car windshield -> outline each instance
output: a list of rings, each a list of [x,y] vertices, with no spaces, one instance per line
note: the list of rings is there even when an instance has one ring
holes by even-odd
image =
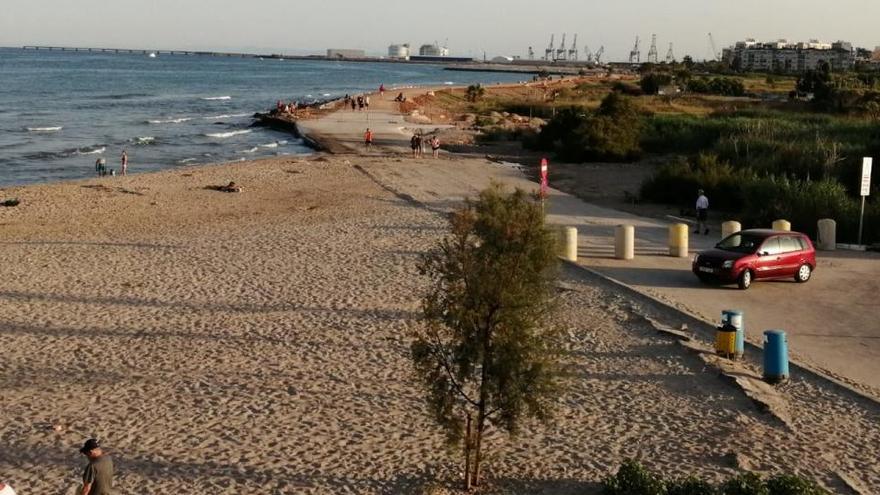
[[[758,248],[764,240],[766,238],[756,235],[736,233],[726,238],[715,246],[719,249],[741,253],[752,253],[756,252]]]

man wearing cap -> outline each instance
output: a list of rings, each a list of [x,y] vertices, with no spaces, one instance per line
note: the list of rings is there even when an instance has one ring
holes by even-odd
[[[113,464],[108,454],[104,454],[99,443],[96,439],[92,438],[86,441],[80,451],[84,455],[89,459],[89,463],[85,468],[83,474],[83,484],[81,495],[112,495],[113,477]]]

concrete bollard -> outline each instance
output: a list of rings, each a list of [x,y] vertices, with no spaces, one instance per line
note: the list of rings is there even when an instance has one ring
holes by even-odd
[[[832,251],[836,250],[836,220],[826,218],[818,220],[818,237],[817,248],[826,251]]]
[[[562,227],[559,232],[559,242],[560,240],[559,253],[560,257],[568,261],[576,262],[578,257],[578,232],[576,228],[572,227]]]
[[[688,225],[681,223],[677,224],[669,225],[669,235],[668,239],[669,247],[669,253],[671,257],[688,258],[689,248]]]
[[[630,225],[618,225],[615,230],[615,256],[617,259],[630,260],[635,257],[634,246],[634,226]]]
[[[781,219],[777,219],[772,224],[772,229],[778,231],[791,231],[791,224],[787,220]]]
[[[741,222],[733,221],[726,221],[722,223],[721,230],[721,235],[722,239],[742,230]]]

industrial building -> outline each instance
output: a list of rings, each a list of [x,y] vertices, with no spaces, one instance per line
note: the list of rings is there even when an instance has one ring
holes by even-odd
[[[800,73],[818,68],[822,63],[827,63],[835,70],[851,70],[855,64],[855,52],[851,43],[842,41],[831,43],[825,43],[814,40],[807,42],[792,43],[786,40],[780,40],[772,42],[761,42],[754,39],[747,39],[723,50],[722,60],[732,68],[742,71]]]
[[[441,46],[436,42],[433,44],[425,44],[420,47],[419,52],[419,56],[426,57],[445,57],[449,56],[449,49],[445,46]]]
[[[327,49],[327,58],[357,59],[366,57],[365,51],[356,49]]]
[[[388,48],[388,57],[396,59],[407,59],[410,57],[411,53],[410,45],[407,43],[403,44],[391,44]]]

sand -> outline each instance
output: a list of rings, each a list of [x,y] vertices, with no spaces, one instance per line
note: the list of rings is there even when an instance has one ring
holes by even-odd
[[[116,459],[119,493],[440,493],[458,486],[460,458],[444,446],[443,435],[429,418],[409,361],[409,333],[418,323],[418,303],[424,282],[415,271],[416,259],[444,235],[444,213],[493,179],[517,184],[525,182],[515,169],[475,159],[416,160],[378,156],[382,148],[370,155],[275,159],[3,190],[3,195],[20,197],[22,206],[0,209],[0,335],[0,476],[22,493],[74,493],[84,459],[75,450],[87,436],[97,435]],[[548,425],[527,424],[518,440],[491,434],[486,472],[494,492],[505,493],[588,493],[625,458],[632,457],[669,474],[695,473],[717,480],[743,467],[765,474],[782,470],[805,474],[842,493],[857,484],[865,493],[880,492],[880,407],[817,381],[797,378],[780,390],[791,414],[788,424],[760,410],[743,392],[674,340],[657,334],[645,315],[675,326],[682,322],[675,313],[634,303],[606,283],[570,266],[563,271],[554,323],[566,329],[561,343],[570,374],[554,420]],[[223,193],[204,189],[234,180],[244,192]]]

